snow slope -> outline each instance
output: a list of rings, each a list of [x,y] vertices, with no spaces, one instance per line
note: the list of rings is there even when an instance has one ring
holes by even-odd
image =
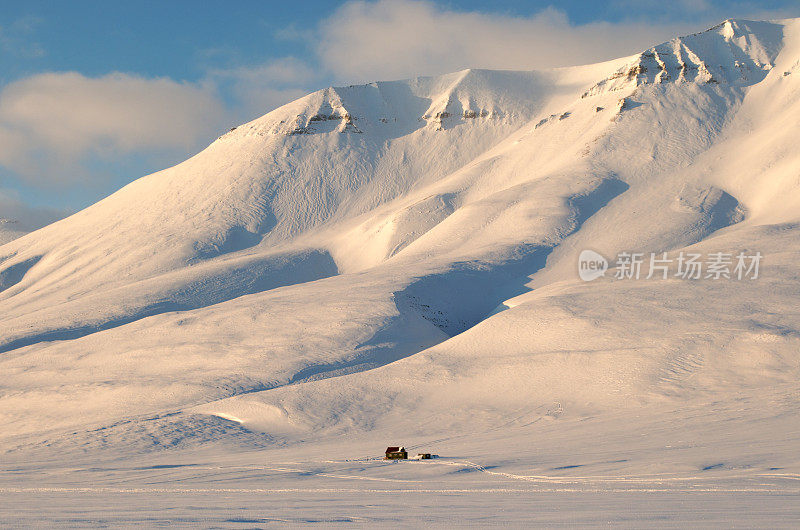
[[[192,455],[209,448],[233,453],[255,449],[312,452],[316,463],[325,451],[368,452],[394,441],[480,460],[489,454],[508,476],[569,475],[579,466],[585,478],[678,474],[687,481],[708,467],[721,481],[778,470],[798,476],[800,344],[799,280],[800,153],[796,148],[800,118],[800,20],[765,22],[730,20],[704,32],[671,40],[634,56],[596,65],[534,72],[463,71],[438,77],[323,89],[227,132],[200,154],[175,167],[144,177],[84,211],[0,247],[0,414],[4,427],[0,440],[9,462],[59,457],[128,458],[170,450]],[[611,275],[585,283],[577,275],[578,254],[588,248],[611,258],[622,252],[762,253],[762,270],[755,280],[616,279]],[[566,461],[592,439],[604,463],[594,466]],[[548,446],[548,465],[530,441]]]

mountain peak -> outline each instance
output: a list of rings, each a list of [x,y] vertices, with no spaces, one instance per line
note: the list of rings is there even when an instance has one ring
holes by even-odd
[[[374,82],[357,85],[327,87],[281,107],[253,121],[233,129],[220,138],[231,139],[250,135],[302,136],[336,132],[341,133],[368,133],[373,136],[392,138],[423,128],[442,130],[464,123],[475,123],[491,119],[505,122],[529,116],[537,104],[525,96],[534,93],[541,82],[540,76],[534,72],[497,71],[476,69],[466,69],[454,73],[396,81]]]
[[[651,84],[670,83],[723,83],[741,86],[748,86],[761,81],[772,67],[781,46],[783,25],[775,23],[729,19],[702,32],[676,38],[653,47],[640,53],[609,77],[601,81],[585,92],[582,97],[587,97],[601,93]]]

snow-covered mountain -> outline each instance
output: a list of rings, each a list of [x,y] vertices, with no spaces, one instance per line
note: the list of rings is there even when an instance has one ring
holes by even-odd
[[[633,56],[595,65],[531,72],[467,70],[441,76],[320,90],[228,132],[190,160],[140,179],[75,215],[0,246],[1,447],[10,460],[36,455],[136,455],[170,448],[311,446],[344,447],[356,435],[362,440],[416,440],[474,456],[503,436],[502,454],[525,458],[529,439],[559,441],[553,455],[593,436],[601,448],[630,448],[607,473],[696,469],[713,458],[734,468],[798,470],[800,345],[800,178],[800,19],[768,22],[730,20],[699,34],[674,39]],[[613,261],[620,253],[670,254],[669,278],[616,279],[612,271],[589,283],[578,278],[579,254],[588,248]],[[685,279],[675,275],[680,253],[731,254],[731,278]],[[733,269],[738,254],[763,256],[758,277],[738,279]],[[656,448],[678,447],[666,460]],[[634,425],[654,435],[645,443]]]

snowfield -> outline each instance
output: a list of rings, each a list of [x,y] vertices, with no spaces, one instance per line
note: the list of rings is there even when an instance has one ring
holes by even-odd
[[[75,215],[25,235],[0,230],[0,519],[11,526],[158,525],[241,527],[270,524],[445,525],[565,525],[797,527],[800,522],[800,97],[800,19],[765,22],[730,20],[699,34],[674,39],[631,57],[594,65],[532,72],[467,70],[437,77],[326,88],[227,132],[191,160],[140,179]],[[682,277],[681,256],[722,254],[730,258],[727,279],[706,268],[696,279]],[[579,255],[588,248],[609,260],[607,274],[587,283],[579,278]],[[397,445],[442,456],[429,461],[383,462],[383,447]],[[617,257],[641,253],[645,273],[638,279],[615,274]],[[759,270],[736,277],[738,255],[761,258]],[[668,260],[666,269],[646,279],[651,254]]]

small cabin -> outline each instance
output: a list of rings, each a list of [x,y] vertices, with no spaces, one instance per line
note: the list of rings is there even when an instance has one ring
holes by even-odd
[[[408,459],[408,454],[405,448],[401,446],[399,447],[395,447],[389,446],[391,447],[387,447],[385,454],[385,459],[389,460],[400,459]]]
[[[432,458],[432,454],[428,453],[419,453],[417,456],[417,458],[421,460],[424,459],[430,459]]]

